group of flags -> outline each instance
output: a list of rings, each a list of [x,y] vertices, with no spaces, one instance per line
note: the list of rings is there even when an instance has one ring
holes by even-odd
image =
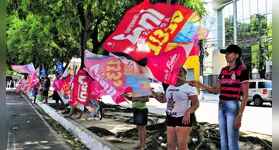
[[[111,53],[107,56],[94,54],[87,50],[84,51],[84,61],[85,67],[79,69],[72,79],[67,68],[58,83],[58,93],[65,103],[82,110],[86,107],[93,115],[98,107],[95,100],[100,97],[106,95],[110,95],[115,103],[118,104],[127,101],[121,96],[125,92],[132,92],[134,96],[146,96],[151,95],[149,82],[149,78],[168,84],[175,85],[180,70],[190,55],[199,55],[193,52],[198,50],[197,41],[206,38],[215,20],[209,17],[201,17],[193,11],[178,4],[172,5],[164,3],[151,4],[148,0],[144,0],[142,3],[128,10],[114,32],[104,42],[103,48]],[[35,80],[36,74],[33,64],[20,66],[12,66],[13,70],[18,72],[31,74],[28,82]],[[61,62],[58,66],[59,70],[63,69]],[[31,88],[35,82],[29,87]]]

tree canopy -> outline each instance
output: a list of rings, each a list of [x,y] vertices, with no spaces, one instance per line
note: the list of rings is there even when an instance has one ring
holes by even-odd
[[[6,37],[7,51],[6,56],[7,60],[6,63],[9,67],[12,64],[25,64],[33,62],[36,68],[37,66],[44,67],[48,71],[54,70],[58,61],[62,62],[67,65],[62,66],[66,68],[69,62],[72,57],[79,57],[83,54],[81,50],[87,49],[95,53],[102,53],[102,45],[105,40],[115,29],[126,11],[132,7],[143,1],[141,0],[59,0],[6,0],[6,16],[7,20],[6,31],[7,39]],[[152,3],[165,2],[174,4],[175,3],[181,4],[194,10],[201,15],[205,15],[206,11],[201,0],[151,0]]]
[[[243,48],[243,59],[246,65],[251,68],[256,68],[260,71],[261,77],[264,77],[265,69],[265,62],[268,60],[272,60],[272,21],[268,24],[266,16],[259,14],[257,14],[250,17],[250,21],[249,23],[239,22],[237,28],[238,32],[237,33],[238,45]],[[233,19],[225,18],[225,36],[226,42],[225,40],[225,45],[230,45],[228,44],[233,43],[233,32],[234,30],[232,20]]]

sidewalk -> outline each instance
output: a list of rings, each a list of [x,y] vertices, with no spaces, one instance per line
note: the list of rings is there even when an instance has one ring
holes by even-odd
[[[92,117],[87,113],[84,114],[82,119],[74,119],[79,115],[73,115],[73,119],[64,118],[61,112],[56,112],[52,107],[48,106],[51,105],[55,102],[50,97],[49,102],[51,102],[47,105],[39,102],[38,104],[46,113],[74,135],[85,145],[90,149],[110,149],[114,150],[125,149],[131,149],[137,145],[138,140],[133,138],[129,139],[122,139],[122,141],[117,141],[114,137],[119,133],[135,129],[135,126],[131,124],[132,116],[132,111],[128,108],[131,108],[131,103],[121,103],[120,106],[123,106],[123,112],[121,112],[122,108],[121,108],[120,112],[111,112],[105,111],[105,115],[106,117],[101,120],[96,119]],[[199,122],[207,122],[217,124],[218,122],[217,111],[218,113],[218,95],[210,94],[205,94],[203,100],[199,100],[201,101],[200,109],[196,113]],[[165,113],[166,103],[162,104],[153,98],[151,98],[147,105],[151,116],[154,116],[150,113],[160,114],[161,118],[164,118]],[[117,106],[109,96],[103,96],[102,101],[106,104],[112,104],[113,106]],[[246,134],[251,135],[250,132],[246,132],[246,130],[242,128],[242,134]],[[159,119],[156,123],[160,123],[164,121],[164,119]],[[264,138],[271,140],[270,136],[259,137]],[[158,119],[158,116],[149,120]],[[31,100],[33,97],[28,96]],[[113,135],[110,139],[109,135]],[[123,118],[128,119],[124,121]],[[209,108],[212,111],[208,111]],[[101,130],[101,133],[97,132]],[[125,112],[128,110],[129,112]]]

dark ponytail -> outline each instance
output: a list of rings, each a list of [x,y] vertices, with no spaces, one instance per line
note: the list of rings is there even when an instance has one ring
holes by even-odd
[[[243,61],[239,56],[236,60],[236,62],[235,62],[237,67],[241,66],[245,66],[244,62]]]

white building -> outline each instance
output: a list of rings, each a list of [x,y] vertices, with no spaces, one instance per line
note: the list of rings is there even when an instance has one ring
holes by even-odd
[[[222,67],[226,66],[226,61],[224,55],[219,53],[219,50],[228,46],[229,45],[225,45],[225,23],[224,19],[233,16],[237,16],[237,22],[234,22],[234,26],[238,22],[243,22],[250,23],[250,16],[257,14],[261,14],[266,16],[269,23],[272,18],[272,0],[202,0],[206,3],[205,6],[210,16],[211,16],[217,19],[213,26],[211,31],[208,36],[208,37],[204,42],[204,47],[208,54],[208,56],[204,58],[203,71],[204,69],[203,76],[215,75],[219,74]],[[234,40],[230,43],[237,43],[237,37],[234,37]]]

